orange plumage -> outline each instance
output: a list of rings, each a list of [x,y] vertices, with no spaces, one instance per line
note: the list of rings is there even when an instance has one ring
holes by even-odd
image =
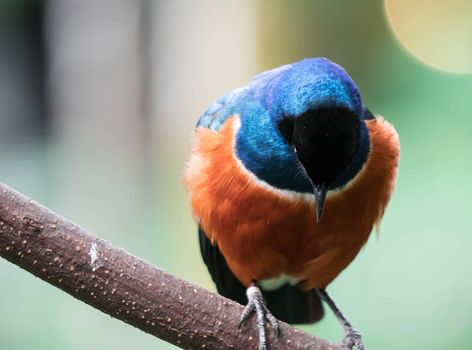
[[[392,126],[382,118],[366,120],[370,136],[370,150],[367,161],[361,170],[347,186],[328,195],[325,205],[327,209],[321,224],[316,223],[314,197],[274,188],[254,177],[236,157],[234,144],[239,125],[239,117],[235,115],[226,121],[220,130],[216,131],[201,127],[196,130],[192,152],[186,173],[186,185],[190,193],[193,214],[212,242],[218,245],[232,272],[247,287],[254,280],[258,281],[278,277],[282,274],[295,277],[302,282],[302,289],[324,288],[353,260],[367,240],[375,224],[379,222],[392,192],[396,176],[399,157],[399,146],[398,135]]]
[[[344,349],[365,350],[362,338],[329,295],[326,288],[355,257],[366,242],[373,228],[381,219],[392,192],[397,173],[399,154],[399,139],[394,127],[380,117],[375,118],[363,103],[358,88],[343,68],[324,58],[310,58],[265,72],[257,76],[246,86],[226,93],[211,105],[198,120],[193,147],[186,174],[186,184],[190,193],[192,210],[199,226],[199,244],[203,259],[219,293],[246,306],[240,321],[246,321],[252,312],[256,312],[260,350],[267,350],[265,326],[267,320],[277,334],[278,328],[276,317],[290,323],[313,323],[323,318],[322,300],[331,308],[345,330]]]

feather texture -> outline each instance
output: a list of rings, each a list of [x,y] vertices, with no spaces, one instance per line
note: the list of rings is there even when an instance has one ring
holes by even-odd
[[[357,86],[341,67],[324,58],[312,58],[274,69],[256,76],[249,85],[229,92],[216,101],[199,119],[193,140],[193,145],[185,176],[186,187],[189,191],[193,214],[199,225],[200,251],[220,294],[242,303],[246,301],[245,289],[254,281],[279,280],[283,277],[300,282],[295,286],[286,283],[263,293],[269,307],[276,317],[291,323],[308,323],[318,321],[324,313],[315,288],[324,288],[336,278],[356,256],[367,241],[374,226],[379,224],[394,187],[399,159],[399,140],[395,129],[381,117],[376,118],[362,103]],[[313,187],[323,184],[329,188],[321,223],[317,223]]]
[[[382,118],[366,120],[371,140],[371,150],[366,164],[353,180],[342,189],[328,196],[322,226],[316,223],[315,216],[314,199],[303,194],[275,188],[254,177],[235,156],[234,150],[235,136],[238,130],[238,116],[227,119],[220,132],[202,128],[197,128],[192,152],[186,173],[186,185],[190,192],[193,213],[211,242],[218,245],[232,272],[243,285],[249,286],[251,281],[274,278],[282,274],[295,277],[303,281],[305,290],[326,287],[354,258],[366,242],[373,227],[381,218],[390,197],[396,177],[399,154],[398,136],[392,126]]]
[[[317,293],[313,290],[305,292],[300,290],[298,287],[285,284],[279,288],[269,291],[262,290],[263,295],[268,307],[275,317],[288,323],[295,324],[305,324],[317,322],[323,317],[324,313],[322,305]],[[199,240],[201,253],[204,261],[217,288],[218,293],[237,302],[244,305],[246,302],[246,287],[236,278],[228,267],[225,259],[218,249],[217,245],[212,244],[205,233],[199,228]]]

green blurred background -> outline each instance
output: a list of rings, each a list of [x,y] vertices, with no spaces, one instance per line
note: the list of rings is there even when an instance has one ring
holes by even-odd
[[[472,349],[472,225],[470,221],[472,125],[472,12],[471,1],[294,1],[268,0],[199,1],[63,0],[40,1],[0,0],[0,180],[86,228],[173,273],[208,289],[214,289],[199,255],[195,226],[192,221],[182,179],[193,127],[204,108],[225,91],[246,84],[253,75],[264,70],[310,56],[325,56],[344,66],[358,84],[369,109],[393,122],[400,135],[402,147],[400,171],[397,186],[377,238],[374,234],[363,251],[329,288],[337,302],[364,336],[368,349]],[[0,264],[0,349],[170,349],[174,347],[108,317],[3,260]],[[333,341],[341,339],[342,329],[329,311],[323,322],[302,329]]]

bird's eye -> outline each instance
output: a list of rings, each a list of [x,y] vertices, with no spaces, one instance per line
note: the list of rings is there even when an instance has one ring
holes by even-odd
[[[288,142],[290,144],[292,144],[293,140],[294,124],[294,119],[291,117],[284,117],[278,125],[279,130],[283,136]]]

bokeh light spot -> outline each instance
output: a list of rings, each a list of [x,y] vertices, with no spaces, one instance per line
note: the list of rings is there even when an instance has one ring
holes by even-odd
[[[414,0],[385,0],[385,7],[387,18],[392,30],[399,41],[411,54],[424,63],[441,70],[458,73],[472,73],[472,0]]]

